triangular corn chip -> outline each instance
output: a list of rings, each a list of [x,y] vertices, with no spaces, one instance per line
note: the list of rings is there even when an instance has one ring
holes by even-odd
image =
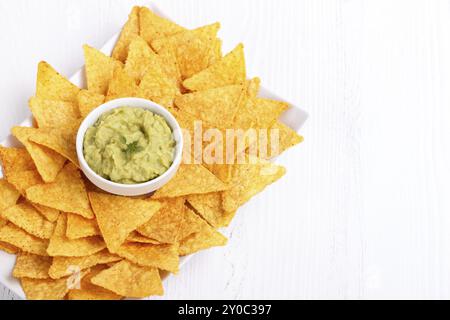
[[[60,214],[60,211],[56,209],[33,203],[30,202],[31,205],[39,212],[49,221],[51,222],[55,222],[57,221]]]
[[[30,141],[29,139],[38,129],[34,128],[24,127],[14,127],[12,130],[13,135],[24,145],[31,156],[35,164],[38,171],[45,182],[53,182],[60,171],[63,167],[66,159],[54,151]]]
[[[37,170],[28,170],[24,171],[17,171],[10,173],[8,180],[21,194],[21,195],[26,196],[26,190],[32,186],[45,183],[42,179]]]
[[[112,53],[113,58],[122,62],[125,62],[127,57],[128,51],[128,47],[134,38],[139,35],[140,29],[139,19],[139,15],[140,7],[134,6],[130,14],[129,18],[124,27]]]
[[[49,276],[54,279],[57,279],[71,275],[70,267],[80,270],[84,270],[99,264],[105,264],[119,261],[123,259],[115,255],[109,253],[107,249],[106,249],[94,254],[83,257],[54,257],[52,264],[49,270]]]
[[[13,276],[16,278],[46,279],[50,278],[48,272],[52,262],[52,257],[45,257],[31,254],[21,253],[17,257],[15,266],[13,270]]]
[[[76,214],[72,214],[68,213],[67,216],[67,225],[66,236],[70,239],[78,239],[93,236],[101,235],[96,219],[87,219],[80,216]]]
[[[178,241],[180,241],[186,238],[195,233],[199,232],[205,228],[209,226],[208,225],[205,220],[204,220],[188,207],[186,207],[185,212],[184,210],[183,220],[178,236]]]
[[[216,228],[223,227],[228,224],[228,220],[229,214],[223,209],[222,200],[222,192],[217,192],[213,193],[198,195],[191,195],[187,197],[187,200],[192,207],[196,210],[196,212],[212,226]]]
[[[162,38],[174,35],[181,32],[186,31],[186,29],[168,20],[157,15],[146,7],[142,7],[139,12],[140,20],[140,34],[144,39],[147,43],[151,44],[152,41]]]
[[[144,224],[161,208],[161,204],[156,201],[152,201],[115,196],[107,194],[93,193],[89,193],[89,197],[101,232],[110,252],[115,252],[118,248],[127,238],[130,233]]]
[[[7,148],[0,145],[0,162],[1,160],[3,174],[8,178],[9,174],[20,171],[24,171],[29,170],[36,169],[33,161],[28,151],[24,148]]]
[[[91,279],[91,282],[96,285],[114,292],[119,295],[128,297],[141,298],[157,295],[163,295],[163,289],[161,279],[157,268],[147,267],[141,267],[124,260],[111,267]]]
[[[104,242],[101,237],[91,237],[79,239],[72,240],[67,238],[66,234],[67,224],[67,214],[61,214],[57,222],[55,230],[50,240],[49,245],[47,249],[47,253],[51,256],[74,257],[83,257],[87,256],[92,255],[103,250],[106,246]]]
[[[106,55],[100,51],[87,45],[82,48],[84,49],[85,63],[87,83],[88,90],[95,93],[105,95],[108,89],[109,83],[113,76],[114,70],[122,67],[122,63]]]
[[[165,198],[173,198],[193,194],[199,194],[208,193],[225,190],[228,187],[223,182],[216,177],[207,169],[201,165],[181,165],[175,177],[155,193],[153,197],[154,199]]]
[[[134,79],[135,79],[136,83],[140,82],[149,69],[157,69],[161,74],[163,69],[162,64],[159,57],[141,37],[136,37],[131,43],[129,47],[129,51],[127,59],[124,68],[128,75]]]
[[[99,106],[103,104],[105,100],[105,96],[104,95],[89,91],[90,90],[81,90],[78,95],[77,98],[78,105],[80,113],[82,118],[84,118],[92,111]]]
[[[180,96],[175,99],[175,105],[182,110],[195,116],[200,120],[206,121],[209,125],[219,128],[225,128],[233,126],[235,116],[239,105],[238,103],[242,93],[242,85],[233,85],[219,88],[187,94]]]
[[[72,125],[76,121],[80,118],[79,110],[77,104],[73,102],[69,102],[52,100],[47,100],[39,98],[31,98],[29,101],[29,105],[35,119],[38,125],[38,127],[43,128],[50,127],[61,128]]]
[[[267,145],[262,143],[263,141],[258,141],[258,156],[265,159],[270,159],[279,155],[283,153],[283,152],[300,143],[304,141],[303,137],[289,127],[284,124],[280,122],[276,122],[268,131]]]
[[[40,62],[38,68],[37,82],[36,97],[39,98],[51,100],[60,100],[70,102],[76,102],[76,97],[80,89],[58,73],[52,66],[45,62]]]
[[[123,69],[116,69],[113,77],[109,85],[108,92],[106,97],[106,101],[127,97],[137,97],[139,89],[134,79],[127,74]]]
[[[173,243],[177,242],[179,230],[183,221],[185,207],[183,198],[174,198],[161,201],[162,207],[149,221],[137,229],[139,233],[149,238],[154,239],[162,243]]]
[[[180,243],[179,252],[180,256],[184,256],[192,254],[202,250],[205,250],[210,248],[219,246],[223,246],[227,244],[227,238],[213,228],[209,226],[207,226],[200,231],[191,235],[184,239]]]
[[[69,163],[64,168],[56,178],[55,182],[41,185],[34,186],[26,190],[26,195],[29,200],[36,203],[60,210],[64,212],[75,213],[89,219],[95,218],[90,206],[86,190],[79,172],[75,166]]]
[[[116,254],[138,265],[146,267],[153,267],[175,273],[177,273],[179,269],[178,245],[161,244],[157,245],[137,243],[125,243],[118,248]]]
[[[0,229],[0,241],[14,246],[20,249],[21,251],[38,255],[44,256],[48,256],[47,251],[46,252],[49,242],[49,241],[45,239],[41,239],[33,236],[29,234],[25,231],[19,228],[12,224],[8,224],[1,228]]]
[[[192,91],[200,91],[224,86],[244,83],[246,79],[246,70],[244,53],[242,44],[240,44],[231,52],[218,62],[183,82],[184,87]]]
[[[13,185],[12,185],[7,181],[4,179],[0,179],[0,214],[1,216],[2,212],[10,207],[14,206],[17,202],[20,196],[20,194]]]
[[[230,189],[223,192],[223,208],[228,212],[233,212],[257,194],[265,189],[269,185],[281,178],[286,172],[285,168],[259,159],[249,157],[246,162],[246,164],[238,164],[234,165]]]
[[[34,207],[27,203],[20,203],[7,209],[3,211],[0,215],[3,219],[5,219],[34,236],[43,239],[49,239],[52,235],[54,230],[55,224],[45,219]]]

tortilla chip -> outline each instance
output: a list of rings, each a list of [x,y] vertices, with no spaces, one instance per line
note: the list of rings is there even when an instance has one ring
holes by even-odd
[[[186,31],[186,29],[168,20],[157,15],[148,8],[146,7],[142,7],[139,12],[140,24],[140,34],[145,41],[150,44],[155,40],[166,37],[174,35],[178,33]]]
[[[64,212],[76,213],[88,219],[95,218],[90,206],[86,190],[79,172],[73,164],[68,163],[58,175],[55,182],[42,185],[36,185],[26,190],[27,198],[31,201],[46,206],[57,209]]]
[[[24,148],[7,148],[0,145],[0,159],[2,166],[2,170],[5,177],[8,178],[10,174],[18,171],[22,171],[36,169],[33,161],[28,151]]]
[[[67,213],[67,225],[66,236],[71,240],[83,238],[94,236],[101,235],[96,219],[87,219],[75,214]]]
[[[173,48],[173,44],[169,41],[166,41],[165,43],[158,52],[158,55],[162,61],[162,65],[166,74],[176,85],[178,89],[180,89],[182,80],[181,79],[181,75],[176,54],[176,50]]]
[[[199,232],[204,229],[204,228],[209,227],[205,220],[204,220],[193,211],[189,208],[187,206],[184,212],[183,219],[183,220],[178,236],[178,241],[182,240],[186,238],[195,233]]]
[[[27,170],[25,171],[16,171],[9,174],[8,180],[24,197],[26,194],[26,189],[32,186],[44,183],[39,173],[35,170]]]
[[[89,197],[101,232],[109,250],[114,253],[122,243],[126,240],[130,233],[145,223],[161,208],[161,204],[156,201],[152,201],[115,196],[109,194],[93,193],[89,193]]]
[[[14,186],[9,183],[4,179],[0,179],[0,216],[4,210],[15,205],[20,197],[20,193],[14,188]]]
[[[97,93],[86,90],[81,90],[78,95],[77,98],[78,105],[80,113],[82,118],[84,118],[96,108],[104,103],[105,99],[105,96],[101,94],[97,94]]]
[[[179,197],[192,194],[199,194],[208,193],[225,190],[228,187],[223,182],[216,177],[207,169],[201,165],[184,165],[182,164],[174,178],[168,183],[156,192],[153,197],[154,199]]]
[[[46,62],[40,62],[38,68],[36,95],[37,99],[38,98],[50,100],[60,100],[70,102],[76,102],[76,97],[80,89],[58,73],[57,73],[55,69]]]
[[[45,147],[52,150],[70,161],[79,168],[77,152],[76,151],[76,132],[69,132],[63,129],[36,129],[34,134],[30,136],[29,140],[35,143]]]
[[[106,101],[127,97],[134,97],[138,96],[139,89],[134,79],[129,76],[123,69],[116,69],[113,77],[109,85],[108,92],[106,97]]]
[[[43,128],[49,127],[60,128],[71,125],[80,118],[79,110],[77,104],[74,102],[70,102],[51,100],[47,100],[39,98],[31,98],[29,101],[29,105],[32,113],[37,123],[38,127]]]
[[[175,273],[179,272],[179,266],[178,245],[157,245],[137,243],[125,243],[118,248],[116,254],[138,265],[146,267],[153,267]]]
[[[53,262],[49,270],[49,276],[54,279],[57,279],[68,276],[73,272],[70,271],[76,269],[80,270],[84,270],[95,266],[101,264],[105,264],[119,261],[122,259],[116,255],[110,254],[106,249],[99,252],[89,256],[81,257],[54,257]]]
[[[49,277],[48,272],[50,267],[52,263],[52,257],[45,257],[31,254],[21,253],[17,257],[15,266],[13,272],[13,276],[16,278],[46,279],[50,278]]]
[[[227,238],[213,228],[209,226],[204,228],[199,232],[193,234],[184,239],[180,243],[179,252],[180,256],[184,256],[192,254],[197,252],[203,250],[218,246],[223,246],[227,244]]]
[[[85,59],[85,64],[87,84],[88,90],[94,93],[105,95],[107,92],[109,84],[113,76],[114,70],[122,67],[122,63],[106,55],[100,51],[94,48],[87,45],[84,45],[83,47]]]
[[[226,128],[231,127],[234,123],[234,119],[239,105],[238,103],[241,96],[243,87],[240,85],[234,85],[207,90],[178,96],[175,100],[175,105],[180,108],[180,109],[193,115],[199,120],[204,121],[217,128]]]
[[[17,227],[12,224],[8,224],[1,228],[0,229],[0,241],[14,246],[25,252],[26,252],[42,256],[48,256],[46,249],[47,249],[49,241],[44,239],[37,238],[29,234],[23,230]]]
[[[126,242],[130,242],[148,244],[156,244],[154,245],[162,244],[159,241],[146,237],[140,234],[136,231],[133,231],[128,237],[126,240]]]
[[[262,158],[269,159],[273,158],[283,153],[283,152],[300,143],[304,140],[298,133],[287,126],[280,122],[276,122],[269,130],[267,142],[267,146],[259,141],[258,146],[258,156]],[[278,147],[272,147],[272,134],[273,130],[277,130],[278,134],[278,139],[275,139],[275,142],[278,142]]]
[[[9,221],[18,227],[22,229],[28,233],[36,237],[43,239],[49,239],[53,233],[54,229],[54,224],[43,217],[34,207],[27,203],[20,203],[7,209],[0,213],[1,217]]]
[[[192,91],[201,91],[230,85],[243,84],[246,80],[246,70],[244,52],[242,43],[220,61],[183,82],[184,87]]]
[[[177,198],[173,199],[162,200],[162,208],[146,223],[137,229],[139,233],[149,238],[154,239],[162,243],[172,244],[176,242],[178,238],[178,233],[183,221],[185,207],[184,204],[185,200],[181,198]]]
[[[17,254],[19,251],[20,250],[16,247],[10,244],[0,241],[0,251],[3,251],[9,254]]]
[[[158,269],[150,267],[143,267],[135,265],[130,262],[123,260],[112,267],[102,272],[91,279],[92,283],[114,292],[119,295],[128,297],[141,298],[157,295],[163,295],[163,289],[161,280]]]
[[[28,300],[62,300],[73,286],[79,285],[81,280],[86,274],[86,272],[82,272],[84,273],[74,275],[70,277],[66,278],[62,278],[57,280],[49,279],[36,279],[22,278],[21,281],[22,287]]]
[[[67,226],[67,214],[63,213],[59,217],[54,233],[50,239],[49,245],[47,251],[49,256],[76,257],[81,257],[88,256],[94,254],[103,250],[106,246],[104,242],[101,237],[91,237],[79,239],[74,240],[67,238],[66,234]]]
[[[127,59],[125,65],[124,69],[131,78],[135,79],[136,83],[139,83],[147,72],[149,70],[155,68],[161,72],[162,68],[161,64],[162,64],[158,56],[150,47],[145,40],[138,36],[131,43],[129,47],[129,51]]]
[[[122,62],[125,62],[128,54],[128,47],[134,38],[139,35],[140,28],[139,19],[139,15],[140,7],[134,6],[130,14],[129,18],[123,29],[119,38],[112,53],[113,58]]]
[[[179,33],[169,37],[155,40],[151,43],[152,47],[158,52],[163,49],[167,42],[170,42],[175,51],[182,79],[187,79],[207,68],[212,63],[216,62],[217,58],[217,44],[216,37],[220,27],[220,23],[215,23],[191,31],[191,30]]]
[[[55,222],[57,221],[60,214],[60,212],[56,209],[50,208],[42,205],[36,204],[30,202],[31,205],[50,222]]]
[[[257,194],[265,189],[269,185],[281,178],[286,172],[285,168],[259,159],[248,157],[246,164],[238,164],[234,165],[231,184],[231,188],[223,192],[223,207],[225,211],[233,212]]]
[[[25,146],[32,158],[36,166],[38,171],[45,182],[53,182],[57,175],[64,165],[66,160],[61,156],[54,151],[30,141],[29,139],[38,129],[34,128],[22,127],[14,127],[12,130],[13,135]]]
[[[222,203],[222,193],[217,192],[215,193],[206,194],[198,195],[191,195],[187,197],[187,200],[192,207],[196,210],[196,212],[212,226],[216,228],[223,227],[225,216],[226,218],[227,214],[223,208]]]
[[[95,285],[91,283],[91,279],[97,275],[104,270],[109,267],[101,265],[94,267],[81,281],[80,289],[73,289],[69,291],[68,296],[68,300],[119,300],[124,298],[108,290],[101,287]]]

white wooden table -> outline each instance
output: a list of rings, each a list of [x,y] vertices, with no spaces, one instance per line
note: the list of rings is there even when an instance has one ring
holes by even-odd
[[[159,6],[182,25],[193,27],[218,20],[222,22],[221,34],[227,51],[240,41],[245,43],[250,75],[260,76],[265,86],[308,110],[312,116],[303,131],[307,141],[278,160],[288,168],[287,176],[244,208],[232,226],[232,235],[228,246],[198,254],[166,287],[166,299],[223,299],[408,298],[450,298],[450,1],[376,0],[372,1],[354,0],[290,0],[158,1]],[[83,65],[81,45],[86,43],[99,47],[120,28],[133,4],[146,2],[131,0],[93,0],[71,1],[49,0],[0,1],[0,44],[0,139],[7,135],[10,127],[22,121],[28,114],[26,101],[34,92],[36,66],[39,60],[46,59],[64,74],[70,75]],[[7,289],[0,288],[0,299],[15,299]]]

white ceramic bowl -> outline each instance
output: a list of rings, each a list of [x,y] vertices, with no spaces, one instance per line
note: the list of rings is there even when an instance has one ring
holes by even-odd
[[[82,123],[78,131],[76,142],[76,149],[81,169],[89,180],[96,186],[105,191],[116,195],[129,196],[137,196],[149,194],[159,189],[172,179],[176,173],[182,160],[183,142],[182,131],[177,121],[171,113],[163,107],[151,101],[138,98],[123,98],[110,101],[93,110],[85,119]],[[131,107],[142,108],[150,111],[163,117],[171,128],[176,142],[175,154],[173,163],[169,169],[161,176],[145,183],[128,185],[112,182],[100,176],[91,169],[84,158],[83,147],[84,139],[87,129],[95,124],[101,115],[119,107]]]

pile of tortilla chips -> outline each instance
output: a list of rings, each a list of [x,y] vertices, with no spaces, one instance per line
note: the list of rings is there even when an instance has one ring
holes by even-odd
[[[119,299],[127,297],[137,298],[163,294],[161,275],[178,272],[180,257],[213,247],[226,245],[227,240],[217,229],[229,225],[239,207],[285,174],[285,169],[267,161],[248,156],[248,164],[182,164],[176,176],[152,196],[135,198],[114,196],[95,187],[81,174],[75,149],[75,137],[81,121],[95,108],[109,100],[124,97],[141,97],[157,102],[171,111],[186,130],[192,130],[193,121],[200,120],[208,126],[224,130],[228,128],[276,128],[280,130],[280,153],[303,140],[295,132],[278,121],[280,115],[289,108],[285,103],[258,97],[260,79],[247,80],[242,44],[223,57],[221,50],[221,41],[217,36],[219,23],[189,30],[158,16],[146,7],[134,7],[111,56],[106,55],[94,48],[85,45],[87,89],[80,89],[58,73],[46,62],[39,63],[36,95],[28,101],[35,120],[35,127],[14,127],[11,132],[24,147],[18,148],[0,147],[0,156],[4,177],[0,182],[0,249],[18,256],[12,275],[19,279],[28,299]],[[233,156],[247,151],[241,148]]]

